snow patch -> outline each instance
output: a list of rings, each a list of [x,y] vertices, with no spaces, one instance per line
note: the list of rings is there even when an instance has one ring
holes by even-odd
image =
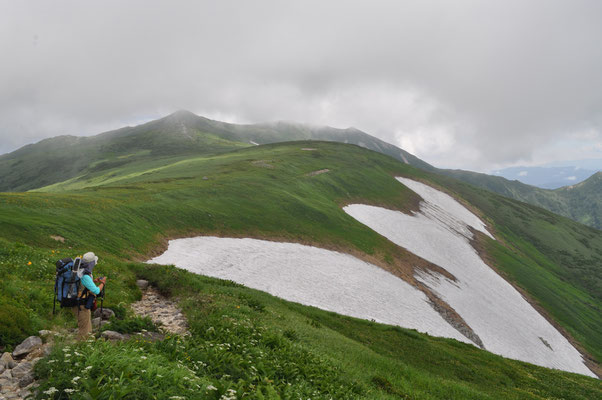
[[[252,288],[265,291],[281,298],[350,316],[410,328],[436,336],[449,337],[468,343],[472,343],[450,325],[432,308],[426,295],[406,282],[378,267],[346,254],[294,243],[283,243],[244,238],[196,237],[192,238],[171,240],[165,253],[148,261],[149,263],[172,264],[192,272],[223,279],[229,279]]]
[[[304,175],[309,176],[314,176],[319,175],[321,174],[330,172],[330,169],[320,169],[322,170],[318,170],[310,172]]]
[[[397,178],[400,182],[414,191],[424,199],[420,207],[420,212],[410,215],[378,207],[356,204],[343,208],[348,214],[400,246],[448,271],[456,277],[457,281],[453,282],[436,273],[417,273],[415,278],[429,287],[439,297],[451,306],[465,321],[480,338],[487,350],[503,356],[553,368],[595,376],[584,364],[580,353],[508,283],[484,263],[470,243],[472,236],[469,226],[493,238],[482,221],[449,195],[419,182],[404,178]]]
[[[485,225],[480,219],[452,197],[447,194],[422,183],[410,179],[398,177],[396,179],[424,199],[426,203],[423,203],[424,208],[430,210],[430,214],[432,218],[441,218],[445,219],[457,227],[456,228],[462,230],[469,226],[476,230],[481,232],[493,239],[495,239],[487,230]],[[463,228],[458,227],[462,224]],[[466,237],[472,237],[472,235]]]

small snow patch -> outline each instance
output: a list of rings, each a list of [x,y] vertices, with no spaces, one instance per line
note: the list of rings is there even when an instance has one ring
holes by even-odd
[[[318,149],[314,148],[303,148],[300,150],[305,151],[315,151]]]
[[[306,176],[314,176],[319,175],[321,174],[330,172],[330,169],[320,169],[322,170],[313,171],[306,174]]]
[[[249,143],[256,146],[259,145],[259,144],[253,141],[250,141]]]
[[[65,242],[65,238],[61,236],[57,235],[51,235],[50,238],[56,241],[60,241],[59,242],[63,243]]]
[[[405,164],[409,164],[408,160],[407,159],[404,155],[403,152],[400,152],[400,155]]]

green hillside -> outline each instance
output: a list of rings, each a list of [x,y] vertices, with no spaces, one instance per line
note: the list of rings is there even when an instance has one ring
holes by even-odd
[[[144,276],[169,294],[177,295],[191,322],[193,337],[180,342],[142,345],[162,376],[121,378],[118,386],[100,375],[119,378],[119,368],[131,364],[132,343],[113,347],[99,343],[79,346],[77,351],[89,355],[93,373],[86,384],[117,397],[120,389],[130,394],[149,386],[166,398],[177,393],[170,382],[179,377],[176,365],[200,361],[212,366],[195,372],[199,384],[216,386],[222,394],[230,388],[257,398],[297,397],[372,398],[595,398],[602,392],[599,381],[574,374],[554,371],[506,359],[449,339],[434,338],[408,330],[361,321],[291,303],[231,283],[195,276],[180,270],[134,263],[164,248],[166,238],[208,234],[270,238],[302,242],[355,254],[393,271],[417,260],[343,212],[341,206],[355,201],[403,210],[414,208],[418,198],[392,177],[402,175],[429,182],[456,193],[481,210],[502,241],[482,240],[497,269],[520,286],[593,356],[602,360],[600,283],[602,272],[602,233],[553,214],[411,166],[356,146],[312,141],[255,146],[229,152],[138,159],[126,165],[84,168],[67,182],[42,189],[48,192],[0,193],[0,310],[0,345],[9,347],[39,328],[73,323],[68,312],[51,319],[53,261],[60,256],[94,250],[105,261],[97,268],[111,280],[107,305],[118,308],[140,296],[133,280]],[[236,350],[219,353],[207,351],[207,343],[230,343]],[[42,362],[39,374],[55,387],[62,378],[51,376]],[[262,336],[253,352],[241,352],[258,331]],[[311,177],[309,172],[328,168],[331,172]],[[230,142],[237,146],[242,142],[233,136]],[[58,242],[51,237],[61,236],[66,241]]]
[[[139,163],[146,167],[150,161],[159,166],[166,164],[164,158],[187,157],[192,154],[214,154],[256,144],[277,143],[298,140],[319,140],[353,144],[388,155],[402,162],[424,170],[448,176],[494,192],[510,198],[538,206],[598,229],[602,229],[602,207],[601,203],[602,179],[593,177],[584,184],[553,190],[542,189],[496,176],[461,170],[438,169],[407,152],[355,128],[342,129],[285,122],[240,125],[211,120],[186,111],[178,111],[164,118],[134,127],[128,127],[90,137],[61,136],[26,146],[14,152],[0,156],[0,191],[25,191],[58,184],[49,190],[62,190],[69,187],[83,187],[82,182],[75,182],[81,174],[102,175],[105,170]]]
[[[524,184],[518,181],[511,181],[501,177],[468,171],[458,170],[437,170],[437,172],[508,197],[546,209],[555,213],[572,219],[578,222],[602,230],[602,173],[598,172],[585,181],[575,185],[552,190],[539,188]]]
[[[63,136],[47,139],[35,144],[25,146],[14,152],[0,156],[0,191],[25,191],[60,182],[74,177],[82,173],[102,171],[141,161],[145,163],[151,161],[163,166],[162,158],[195,154],[211,154],[248,146],[248,144],[238,142],[235,138],[219,136],[213,132],[205,130],[208,126],[202,124],[203,119],[196,117],[196,123],[190,123],[185,112],[178,112],[164,118],[134,127],[128,127],[90,137]]]
[[[93,174],[138,163],[148,167],[150,161],[155,165],[163,165],[167,163],[163,158],[184,157],[194,154],[213,154],[254,145],[299,140],[327,140],[355,144],[381,152],[427,170],[434,168],[405,151],[355,129],[338,129],[327,127],[315,127],[285,122],[270,124],[239,125],[210,120],[186,111],[178,111],[166,117],[134,127],[128,127],[90,137],[63,136],[44,140],[38,143],[25,146],[17,151],[0,156],[0,191],[27,191],[74,179],[83,174]]]

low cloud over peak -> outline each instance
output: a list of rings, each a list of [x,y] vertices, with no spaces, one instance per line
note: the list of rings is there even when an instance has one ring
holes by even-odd
[[[182,108],[210,118],[242,123],[285,120],[340,127],[353,126],[401,147],[438,166],[485,170],[511,164],[602,156],[602,73],[602,3],[595,1],[512,1],[502,2],[444,1],[302,2],[287,5],[279,1],[237,2],[105,2],[94,4],[64,1],[52,4],[13,2],[0,4],[0,40],[4,62],[0,82],[0,153],[33,141],[60,134],[91,134],[160,117]]]

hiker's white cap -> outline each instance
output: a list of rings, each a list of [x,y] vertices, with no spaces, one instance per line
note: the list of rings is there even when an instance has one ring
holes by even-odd
[[[85,263],[89,263],[93,261],[96,263],[98,262],[98,257],[92,252],[88,252],[83,255],[82,260]]]

